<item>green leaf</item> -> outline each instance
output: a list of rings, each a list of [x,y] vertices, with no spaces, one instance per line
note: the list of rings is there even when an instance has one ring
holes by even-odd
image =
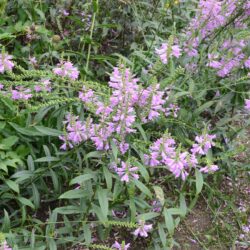
[[[33,199],[35,207],[35,208],[39,208],[40,204],[40,195],[38,190],[35,184],[33,182],[32,184]]]
[[[194,115],[198,115],[213,105],[215,101],[209,101],[207,102],[202,105],[197,109],[196,109],[194,113],[196,114]]]
[[[60,195],[59,199],[77,199],[81,198],[88,197],[88,194],[81,189],[72,189],[74,190],[70,190],[66,192],[61,195]]]
[[[82,184],[86,181],[92,179],[96,178],[95,177],[95,175],[93,174],[83,174],[85,175],[81,175],[76,177],[71,180],[69,184],[71,185],[78,184]]]
[[[4,121],[0,121],[0,131],[4,129],[6,125],[6,122]]]
[[[30,171],[34,171],[35,170],[34,163],[33,159],[31,155],[29,155],[27,159],[27,164]]]
[[[11,180],[6,180],[6,183],[9,187],[10,188],[17,193],[19,193],[20,192],[19,187],[19,185],[15,182]]]
[[[102,210],[102,212],[105,218],[107,218],[108,213],[109,209],[108,194],[108,190],[104,189],[98,189],[97,194],[99,203]]]
[[[35,162],[50,162],[59,161],[59,158],[50,156],[45,156],[47,157],[43,157],[35,160]]]
[[[84,224],[83,226],[84,238],[86,242],[87,245],[91,243],[92,240],[91,235],[92,234],[91,231],[90,226],[88,224]]]
[[[147,182],[149,182],[149,175],[147,170],[146,167],[139,162],[137,161],[135,161],[134,164],[136,166],[139,168],[139,171],[141,175],[145,180]]]
[[[112,188],[112,174],[106,166],[103,166],[103,172],[106,182],[108,189],[111,190]]]
[[[184,217],[187,213],[187,207],[185,199],[185,196],[182,194],[180,194],[180,206],[181,216]]]
[[[47,128],[49,127],[38,126],[34,126],[35,129],[43,135],[48,136],[55,136],[57,137],[63,134],[63,132],[55,129]]]
[[[202,173],[197,169],[195,169],[196,185],[196,195],[197,195],[201,192],[203,185],[204,182]]]
[[[2,140],[0,145],[0,149],[7,150],[5,149],[10,149],[15,143],[16,145],[16,141],[17,142],[19,138],[16,136],[11,136],[7,138]]]
[[[133,180],[135,184],[140,190],[140,191],[149,197],[152,198],[152,194],[148,188],[141,182],[137,180],[133,179],[135,180]]]
[[[140,214],[138,217],[138,219],[144,220],[145,221],[150,220],[159,216],[160,214],[161,213],[151,212],[147,212],[149,213]]]
[[[138,128],[138,129],[140,132],[145,142],[147,142],[148,141],[147,136],[144,130],[141,125],[142,124],[136,123],[135,122],[135,127]]]
[[[112,151],[114,157],[115,163],[117,161],[118,151],[117,147],[113,140],[111,140],[111,144],[110,142]]]
[[[33,203],[29,200],[23,197],[19,197],[17,198],[23,205],[31,207],[33,209],[35,209],[35,207]]]
[[[105,216],[101,208],[93,203],[92,204],[92,209],[93,211],[97,216],[100,221],[104,223],[108,221],[107,217]]]
[[[164,208],[164,212],[165,224],[168,230],[170,235],[172,236],[174,233],[175,228],[174,221],[172,216],[169,212],[168,209]]]
[[[2,227],[1,226],[1,231],[4,233],[8,233],[10,229],[10,219],[7,211],[4,209],[4,215]]]
[[[167,240],[167,236],[164,230],[164,227],[162,223],[158,223],[158,232],[162,243],[164,247],[165,245],[166,247]]]
[[[165,204],[165,200],[164,193],[161,187],[159,186],[153,186],[154,192],[155,190],[156,198],[159,199],[160,202],[162,206]]]
[[[11,38],[15,38],[17,36],[10,34],[12,33],[2,33],[4,34],[0,34],[0,40],[11,39]]]
[[[79,206],[63,206],[65,207],[60,207],[55,209],[55,211],[54,209],[55,213],[64,214],[75,214],[82,213],[82,211]]]
[[[8,124],[12,126],[16,131],[24,135],[31,136],[44,136],[39,132],[33,127],[25,128],[24,128],[14,123],[9,122]]]

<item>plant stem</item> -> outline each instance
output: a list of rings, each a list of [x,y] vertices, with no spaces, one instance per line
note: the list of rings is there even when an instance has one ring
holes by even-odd
[[[89,64],[90,57],[91,47],[93,46],[91,46],[93,34],[93,32],[95,24],[96,14],[98,12],[94,12],[92,19],[91,27],[90,32],[90,42],[88,46],[88,51],[86,64],[85,69],[86,73],[88,72]],[[86,79],[86,75],[88,74],[85,74],[84,78],[84,82]],[[97,3],[98,6],[98,0],[96,1]]]

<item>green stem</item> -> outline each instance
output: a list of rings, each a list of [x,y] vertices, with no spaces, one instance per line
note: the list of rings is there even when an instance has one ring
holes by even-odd
[[[91,44],[93,35],[93,32],[95,24],[96,14],[98,12],[94,12],[91,25],[90,34],[90,39],[91,41],[89,45],[88,46],[88,51],[86,64],[85,69],[86,73],[88,72],[90,58],[91,46],[92,48]],[[84,76],[84,80],[86,80],[86,75]],[[98,6],[98,0],[96,1],[97,3]]]

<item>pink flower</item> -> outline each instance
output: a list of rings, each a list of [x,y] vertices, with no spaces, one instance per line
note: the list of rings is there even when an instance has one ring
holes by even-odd
[[[139,221],[139,228],[136,229],[133,233],[135,236],[148,237],[148,232],[152,230],[152,224],[146,225],[144,221],[140,220]]]
[[[79,117],[68,114],[70,115],[67,115],[67,120],[63,123],[67,125],[66,128],[67,134],[63,136],[59,136],[59,139],[63,141],[64,142],[62,146],[61,145],[61,149],[66,150],[66,149],[68,145],[71,149],[74,145],[77,145],[84,141],[88,140],[91,136],[92,128],[92,120],[90,119],[85,122],[78,120],[78,118]]]
[[[80,99],[84,102],[88,103],[92,101],[93,101],[94,95],[94,91],[91,89],[87,90],[84,86],[82,89],[84,91],[79,92],[79,99]]]
[[[0,73],[2,73],[2,74],[6,71],[11,71],[14,66],[14,63],[11,61],[12,57],[13,56],[3,53],[1,53],[0,56]]]
[[[64,16],[68,16],[69,14],[70,13],[66,10],[64,9],[60,11]]]
[[[177,58],[179,58],[181,55],[181,50],[178,45],[173,45],[172,48],[172,55]]]
[[[16,87],[16,90],[13,90],[11,91],[12,95],[12,99],[15,100],[27,100],[31,98],[32,98],[33,95],[30,92],[32,91],[29,89],[23,89],[23,87]]]
[[[250,99],[246,99],[245,102],[245,109],[250,110]]]
[[[175,56],[173,57],[179,58],[181,55],[181,50],[178,45],[172,45],[170,51],[167,50],[169,50],[168,45],[167,43],[163,43],[159,49],[156,49],[156,53],[160,58],[163,64],[167,64],[168,60],[169,55],[170,56]]]
[[[250,68],[250,56],[244,63],[244,64],[246,68]]]
[[[214,141],[212,140],[216,138],[216,135],[212,135],[207,134],[200,136],[196,136],[195,139],[197,143],[193,144],[191,151],[194,154],[198,154],[205,155],[211,147],[215,145]]]
[[[62,77],[67,77],[73,80],[76,80],[78,78],[79,74],[79,72],[77,68],[73,66],[74,65],[70,62],[60,62],[62,63],[58,64],[58,67],[53,69],[54,74],[58,75]]]
[[[112,246],[112,247],[117,249],[120,250],[128,250],[130,246],[130,243],[126,244],[125,244],[124,240],[122,243],[123,244],[121,244],[116,241],[115,242]]]
[[[35,57],[29,57],[29,62],[34,65],[38,64],[37,63],[37,61]]]
[[[12,250],[12,248],[8,245],[6,241],[4,241],[3,245],[3,250]],[[0,249],[2,249],[1,247],[0,245]]]
[[[1,91],[4,87],[4,85],[2,84],[0,84],[0,89]]]
[[[52,88],[51,87],[51,83],[49,79],[43,79],[40,81],[41,83],[40,85],[36,85],[34,86],[34,90],[37,92],[45,91],[47,92],[51,92]]]
[[[209,165],[207,166],[206,166],[200,169],[200,172],[207,173],[212,173],[218,170],[220,168],[216,165]]]
[[[121,164],[122,167],[116,167],[115,169],[116,173],[120,176],[121,180],[122,181],[127,183],[129,182],[131,177],[134,179],[139,179],[139,175],[135,173],[138,169],[138,167],[133,167],[128,163],[126,163],[122,161]]]

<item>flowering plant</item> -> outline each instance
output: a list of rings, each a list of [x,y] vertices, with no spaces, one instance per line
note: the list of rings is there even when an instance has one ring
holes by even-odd
[[[232,128],[250,108],[249,85],[249,52],[247,48],[249,35],[238,30],[248,25],[249,2],[229,0],[220,1],[214,0],[206,1],[200,0],[196,11],[185,25],[175,21],[174,17],[178,11],[172,2],[166,9],[166,17],[172,10],[172,21],[163,19],[172,26],[155,39],[145,40],[142,47],[138,47],[126,58],[122,56],[112,64],[110,58],[108,70],[95,62],[91,53],[98,49],[92,40],[97,16],[100,12],[98,1],[91,1],[93,8],[92,15],[77,11],[77,6],[70,8],[66,6],[55,11],[67,26],[71,22],[91,19],[90,25],[84,24],[84,30],[90,30],[90,37],[84,45],[77,48],[87,49],[86,62],[82,65],[82,58],[72,57],[73,52],[65,48],[65,55],[58,56],[55,52],[50,64],[39,65],[44,57],[37,58],[30,55],[22,61],[10,48],[7,54],[8,45],[1,47],[0,62],[0,153],[0,204],[3,209],[0,213],[1,230],[5,233],[3,248],[8,249],[20,247],[51,249],[72,247],[75,243],[89,248],[126,250],[136,246],[137,240],[147,249],[169,249],[176,245],[175,230],[195,205],[202,190],[209,188],[210,181],[232,172],[233,148],[236,130]],[[60,36],[52,39],[66,39],[68,33],[59,24]],[[28,30],[29,40],[35,39],[35,31]],[[160,11],[163,6],[155,6],[155,12]],[[107,27],[99,23],[97,27]],[[118,36],[112,29],[111,34]],[[78,43],[72,38],[72,44]],[[12,210],[12,204],[18,207]],[[108,77],[103,72],[108,71]],[[182,3],[185,8],[188,4]]]

